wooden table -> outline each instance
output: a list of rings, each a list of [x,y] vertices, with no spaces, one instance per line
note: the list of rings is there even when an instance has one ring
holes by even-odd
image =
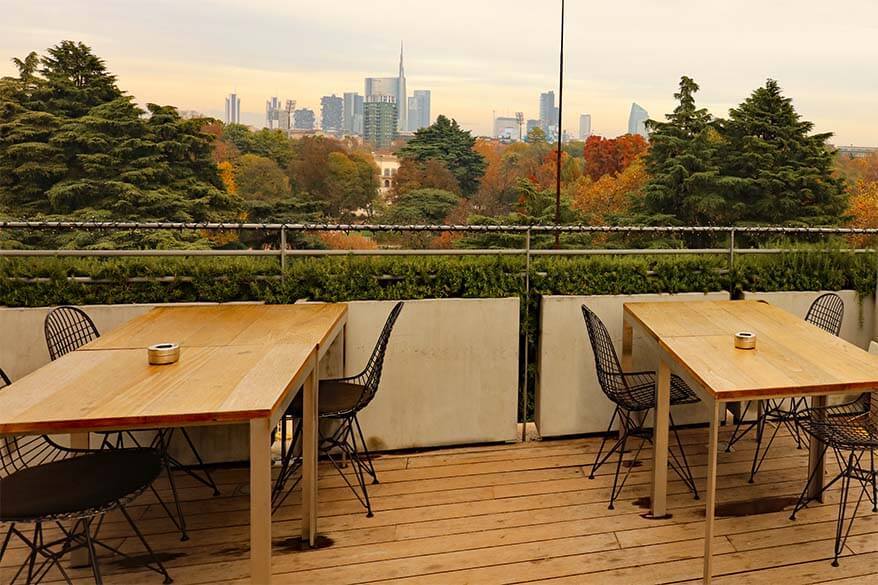
[[[21,379],[0,394],[0,434],[71,433],[72,446],[88,446],[88,432],[248,422],[250,426],[251,574],[253,583],[271,582],[271,432],[301,386],[304,390],[302,538],[314,544],[317,515],[317,438],[318,362],[337,336],[342,334],[348,313],[345,305],[220,305],[158,308],[78,350],[68,354]],[[178,341],[183,345],[180,361],[173,365],[149,366],[145,346],[164,341]]]
[[[852,393],[878,387],[878,358],[774,306],[754,301],[700,302],[672,303],[625,303],[624,308],[623,346],[623,368],[630,369],[635,327],[659,345],[661,356],[658,371],[654,466],[651,501],[651,514],[658,519],[667,515],[667,474],[671,363],[680,366],[710,412],[704,564],[704,583],[711,583],[711,563],[714,517],[719,423],[724,404],[729,402],[813,396],[812,405],[825,405],[827,395]],[[815,496],[823,486],[823,476],[820,443],[812,438],[810,442],[809,474],[816,469],[817,475],[811,493]],[[734,349],[734,333],[743,330],[755,332],[758,340],[756,350]]]

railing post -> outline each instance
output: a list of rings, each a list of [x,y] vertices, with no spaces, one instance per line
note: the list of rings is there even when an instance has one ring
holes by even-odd
[[[730,273],[734,268],[735,252],[735,229],[730,229],[729,236],[729,257],[728,259],[729,269]]]
[[[285,224],[280,227],[280,245],[281,253],[280,251],[281,269],[281,280],[282,284],[285,280],[286,266],[286,252],[287,248],[286,231],[286,226]]]
[[[521,439],[523,443],[527,438],[528,398],[529,342],[529,329],[530,322],[529,318],[530,296],[530,276],[531,254],[531,231],[529,228],[526,233],[525,250],[525,257],[526,261],[525,272],[525,294],[524,321],[523,366],[521,392],[522,432]]]

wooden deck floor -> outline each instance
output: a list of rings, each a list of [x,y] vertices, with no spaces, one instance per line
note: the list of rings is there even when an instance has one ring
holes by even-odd
[[[273,529],[275,582],[312,584],[395,583],[419,584],[492,583],[610,584],[699,583],[701,572],[703,502],[692,500],[679,480],[668,488],[672,519],[655,521],[641,518],[648,490],[651,452],[643,451],[644,466],[635,467],[614,512],[606,509],[612,470],[608,465],[594,481],[586,477],[598,442],[595,438],[455,449],[380,457],[376,462],[382,483],[371,488],[376,515],[368,519],[336,473],[323,467],[320,482],[320,527],[322,548],[301,552],[297,544],[300,510],[295,493],[275,516]],[[717,519],[716,568],[718,585],[834,583],[839,585],[878,583],[878,515],[863,505],[839,568],[831,567],[837,496],[830,493],[825,504],[807,508],[794,523],[788,519],[790,505],[805,481],[807,451],[796,450],[789,438],[779,439],[753,485],[746,482],[754,443],[743,440],[733,454],[720,454],[719,514],[749,513],[760,507],[763,513],[740,516],[726,515]],[[248,582],[248,470],[226,469],[215,472],[223,492],[218,498],[186,478],[180,480],[192,540],[182,541],[151,496],[145,495],[130,509],[178,584]],[[109,558],[104,561],[105,583],[161,583],[158,575]],[[705,476],[706,430],[686,430],[683,435],[697,478]],[[140,548],[118,516],[109,518],[101,531],[102,537],[136,555]],[[2,569],[6,575],[23,551],[9,553]],[[92,580],[81,569],[73,574],[84,583]]]

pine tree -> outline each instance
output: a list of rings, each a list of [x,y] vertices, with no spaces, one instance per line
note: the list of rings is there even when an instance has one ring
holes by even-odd
[[[716,158],[717,140],[712,117],[707,110],[696,106],[695,94],[700,88],[691,78],[685,76],[680,79],[679,91],[673,95],[679,103],[671,114],[666,115],[667,122],[649,121],[650,137],[650,149],[645,161],[650,178],[644,190],[641,212],[647,222],[691,225],[714,225],[727,222],[729,215],[729,201],[722,191]]]
[[[778,83],[770,78],[764,86],[757,89],[741,105],[729,111],[729,119],[718,125],[723,141],[720,159],[721,174],[729,178],[726,182],[736,199],[736,220],[740,223],[756,223],[782,225],[827,225],[840,223],[847,203],[842,179],[833,176],[832,168],[834,153],[826,144],[832,133],[812,134],[813,124],[805,120],[796,112],[791,99],[784,96]]]
[[[420,162],[435,159],[442,161],[455,176],[464,195],[472,195],[477,191],[486,166],[485,160],[474,148],[476,140],[469,131],[463,130],[456,121],[440,115],[432,126],[418,130],[413,138],[397,154],[402,158]]]

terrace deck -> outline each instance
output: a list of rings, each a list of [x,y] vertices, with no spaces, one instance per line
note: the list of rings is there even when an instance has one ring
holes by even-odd
[[[300,509],[294,493],[274,516],[274,571],[276,583],[329,584],[379,583],[436,584],[475,583],[617,584],[700,583],[701,572],[703,501],[694,501],[679,480],[669,485],[669,520],[648,520],[641,517],[648,505],[650,451],[642,452],[643,465],[635,467],[614,511],[606,509],[613,472],[608,464],[594,481],[586,477],[599,440],[593,438],[449,449],[419,453],[382,456],[375,461],[382,483],[371,487],[375,517],[368,518],[336,472],[321,465],[320,494],[320,548],[302,552],[298,543]],[[807,467],[807,450],[796,450],[788,436],[779,436],[754,484],[747,484],[753,439],[742,440],[733,454],[720,453],[715,578],[717,585],[834,583],[838,585],[878,583],[878,514],[871,514],[871,506],[862,505],[839,568],[830,567],[837,509],[836,491],[829,494],[825,503],[806,508],[795,522],[788,520],[789,510],[803,486]],[[184,542],[149,493],[130,507],[153,548],[160,553],[176,584],[245,582],[249,571],[247,469],[220,469],[215,475],[224,493],[216,498],[187,478],[180,478],[191,540]],[[161,583],[157,574],[108,558],[103,563],[105,583]],[[704,479],[707,435],[705,428],[683,431],[695,475]],[[117,517],[109,517],[100,531],[103,538],[137,555],[142,551]],[[9,575],[10,565],[23,557],[22,548],[7,554],[0,576]],[[79,568],[72,573],[83,582],[91,582],[90,573]]]

